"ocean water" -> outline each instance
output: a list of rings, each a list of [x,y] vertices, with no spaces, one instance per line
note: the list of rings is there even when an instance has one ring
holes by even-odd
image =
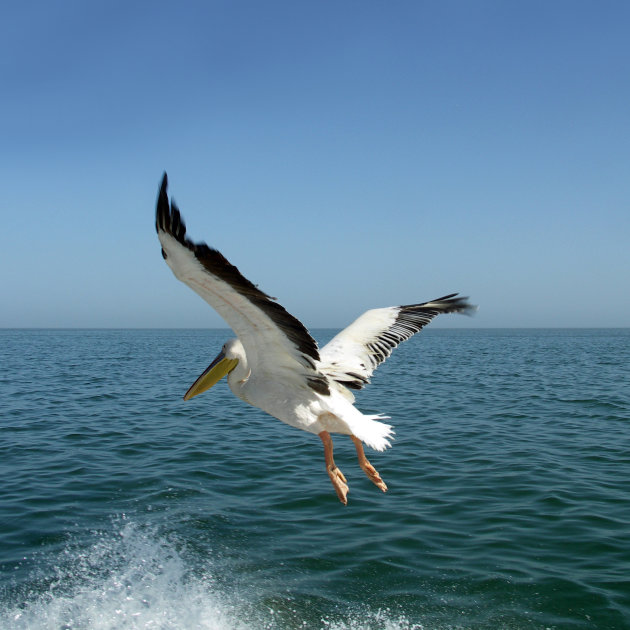
[[[0,343],[0,629],[294,629],[619,629],[630,628],[630,330],[449,330],[428,328],[398,349],[375,374],[372,385],[357,394],[359,409],[390,414],[397,433],[392,450],[367,454],[390,488],[384,495],[361,473],[349,438],[335,437],[335,458],[350,484],[349,505],[339,504],[326,473],[319,439],[287,426],[234,399],[225,382],[187,403],[181,396],[231,334],[224,330],[2,330]],[[319,341],[326,341],[335,331],[315,331]]]

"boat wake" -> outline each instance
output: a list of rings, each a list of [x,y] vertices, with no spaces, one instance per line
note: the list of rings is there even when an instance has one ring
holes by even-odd
[[[18,630],[78,630],[179,629],[226,630],[304,628],[320,628],[328,630],[420,630],[425,628],[389,611],[368,611],[310,616],[307,610],[291,603],[291,598],[276,599],[276,605],[256,594],[226,592],[225,581],[216,577],[227,568],[209,561],[204,567],[190,560],[188,550],[176,540],[160,534],[156,528],[140,525],[123,517],[116,521],[114,531],[91,533],[89,545],[71,539],[57,554],[45,553],[38,557],[34,568],[25,583],[13,585],[0,600],[0,627]]]

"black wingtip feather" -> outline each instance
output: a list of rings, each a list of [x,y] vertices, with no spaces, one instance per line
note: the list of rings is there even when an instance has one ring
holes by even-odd
[[[170,208],[167,191],[168,185],[168,180],[166,172],[164,172],[156,206],[156,231],[162,230],[166,232],[166,221],[170,214]]]
[[[401,306],[401,313],[406,313],[435,311],[435,314],[458,313],[467,315],[471,315],[479,308],[475,305],[468,303],[468,297],[457,297],[458,293],[453,293],[424,303]]]

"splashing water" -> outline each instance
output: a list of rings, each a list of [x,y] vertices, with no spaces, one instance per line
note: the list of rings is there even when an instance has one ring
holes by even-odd
[[[224,593],[213,576],[216,567],[196,568],[187,561],[187,552],[176,541],[160,535],[154,527],[144,526],[123,517],[117,520],[114,532],[92,532],[92,544],[85,548],[77,541],[69,541],[57,558],[42,558],[42,563],[52,567],[52,575],[36,575],[27,593],[16,591],[8,608],[0,614],[0,627],[18,630],[74,630],[83,629],[104,630],[161,629],[244,630],[254,628],[273,630],[288,627],[316,627],[328,630],[365,630],[369,628],[380,628],[384,630],[424,630],[422,626],[387,611],[368,611],[346,615],[344,619],[328,616],[314,620],[298,619],[299,611],[295,608],[289,626],[281,612],[241,596]]]
[[[157,536],[155,532],[127,521],[116,534],[94,533],[98,540],[83,552],[77,544],[69,543],[54,566],[55,576],[48,583],[44,590],[36,595],[31,591],[30,598],[2,615],[0,626],[7,624],[17,629],[50,628],[93,628],[99,630],[118,628],[199,628],[215,630],[247,628],[235,617],[233,608],[225,602],[213,588],[211,573],[193,576],[173,543]]]

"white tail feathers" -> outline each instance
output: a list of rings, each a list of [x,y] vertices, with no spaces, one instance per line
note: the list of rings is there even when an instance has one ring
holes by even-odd
[[[383,415],[378,415],[363,415],[361,423],[357,428],[353,427],[353,434],[368,446],[377,451],[383,451],[391,445],[389,440],[393,440],[394,433],[392,424],[391,426],[380,421],[390,418]]]

